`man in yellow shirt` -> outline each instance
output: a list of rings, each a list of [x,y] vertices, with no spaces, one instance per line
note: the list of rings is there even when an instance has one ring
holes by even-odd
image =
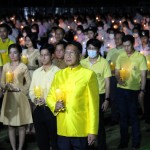
[[[29,91],[29,94],[32,101],[36,106],[36,107],[33,113],[33,119],[34,125],[36,132],[37,141],[39,149],[42,150],[50,150],[50,143],[51,141],[52,150],[57,150],[57,142],[56,137],[57,139],[56,123],[56,119],[50,110],[45,104],[45,101],[55,74],[59,69],[58,67],[53,65],[52,62],[52,56],[54,52],[54,46],[50,44],[47,44],[40,48],[40,58],[43,65],[43,66],[34,71],[33,74],[32,80]]]
[[[124,32],[117,31],[116,33],[115,31],[115,43],[116,47],[112,49],[109,50],[107,54],[107,57],[106,58],[110,65],[111,70],[112,74],[112,77],[110,79],[110,90],[111,88],[110,92],[111,106],[111,124],[115,124],[118,123],[119,116],[116,102],[116,98],[117,82],[115,76],[115,69],[116,61],[119,55],[123,52],[124,52],[123,42],[122,40],[125,34],[124,33]]]
[[[132,149],[136,149],[140,147],[140,130],[138,114],[138,99],[143,100],[144,96],[146,80],[146,76],[147,66],[146,59],[143,55],[136,51],[135,50],[133,46],[134,44],[134,37],[130,35],[126,35],[123,39],[123,43],[125,51],[126,52],[121,53],[117,59],[116,64],[116,76],[118,84],[117,95],[117,101],[120,117],[120,130],[121,138],[120,143],[118,147],[119,149],[128,147],[128,125],[129,119],[128,121],[129,118],[131,123],[132,129]]]
[[[5,23],[4,23],[0,25],[0,52],[2,59],[2,61],[3,65],[10,61],[8,54],[8,49],[9,45],[13,44],[14,42],[9,39],[8,36],[12,31],[11,32],[11,27]]]
[[[58,149],[61,150],[77,150],[75,149],[87,150],[89,145],[93,145],[96,139],[96,135],[98,134],[99,112],[98,84],[96,74],[92,71],[88,69],[84,68],[79,64],[82,51],[82,47],[80,43],[73,41],[66,46],[65,52],[64,59],[68,67],[57,72],[54,79],[47,98],[46,101],[47,104],[53,113],[57,115],[57,123],[58,145]]]
[[[99,50],[101,46],[101,42],[99,40],[95,39],[89,39],[91,40],[87,41],[86,48],[87,46],[87,52],[89,57],[81,61],[81,65],[86,68],[92,70],[96,73],[99,86],[99,96],[101,101],[100,102],[100,110],[99,108],[100,115],[100,119],[98,137],[98,149],[102,150],[106,150],[106,138],[104,124],[104,111],[106,111],[109,105],[110,97],[109,99],[110,89],[110,82],[111,72],[109,64],[106,59],[105,59],[99,55]]]

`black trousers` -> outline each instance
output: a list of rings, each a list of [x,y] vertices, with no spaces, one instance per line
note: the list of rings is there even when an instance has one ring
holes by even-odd
[[[104,113],[101,108],[103,101],[104,103],[105,98],[105,94],[100,94],[99,98],[100,96],[100,104],[99,115],[100,113],[99,119],[100,117],[99,123],[98,138],[98,145],[97,149],[100,150],[106,150],[106,136],[104,124]]]
[[[146,84],[146,91],[144,101],[144,110],[145,112],[144,111],[145,118],[145,122],[149,124],[150,124],[150,79],[147,79]]]
[[[88,144],[87,137],[72,137],[58,136],[58,150],[88,150]]]
[[[57,132],[56,121],[56,117],[55,117],[47,106],[37,106],[33,113],[33,120],[36,133],[36,135],[38,146],[40,150],[50,150],[50,145],[52,148],[52,150],[57,150]]]

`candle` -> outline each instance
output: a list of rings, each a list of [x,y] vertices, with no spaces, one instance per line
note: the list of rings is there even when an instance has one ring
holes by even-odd
[[[64,92],[62,90],[58,89],[56,89],[56,97],[57,101],[62,100],[60,101],[64,100]],[[59,112],[62,111],[66,110],[65,109],[65,107],[64,107],[60,109]]]
[[[27,65],[28,63],[28,57],[24,55],[22,55],[21,60],[21,62]]]
[[[63,94],[62,90],[58,89],[56,89],[56,99],[59,100],[63,100],[64,98],[64,92]]]
[[[22,29],[25,27],[22,25],[19,27]]]
[[[110,65],[111,71],[115,70],[115,66],[113,62],[111,62]]]
[[[143,55],[145,54],[141,51],[139,52]]]
[[[40,99],[42,96],[42,90],[40,86],[36,86],[34,89],[34,94],[37,99]]]
[[[68,26],[68,29],[70,29],[70,26]]]
[[[150,61],[147,61],[148,71],[150,71]]]
[[[13,72],[7,72],[6,75],[6,83],[12,83],[14,78],[14,76]]]
[[[23,37],[22,36],[19,40],[20,45],[25,45],[25,41]]]
[[[120,79],[123,81],[124,81],[126,76],[126,72],[124,68],[123,68],[119,71],[120,75]]]
[[[77,41],[78,37],[76,34],[74,37],[74,41]]]
[[[116,21],[112,20],[112,24],[113,23]]]

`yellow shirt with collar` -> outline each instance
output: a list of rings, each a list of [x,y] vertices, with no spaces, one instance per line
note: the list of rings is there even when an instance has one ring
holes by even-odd
[[[33,103],[35,98],[34,89],[37,85],[38,86],[42,89],[42,96],[45,100],[47,96],[53,80],[55,73],[59,70],[60,70],[57,66],[51,65],[49,69],[46,72],[43,68],[43,66],[35,70],[33,73],[31,84],[29,90],[29,95],[31,99],[31,100]]]
[[[111,72],[109,64],[106,59],[103,59],[105,58],[99,56],[96,62],[97,63],[92,64],[90,63],[89,58],[90,57],[88,57],[80,62],[82,66],[88,69],[92,70],[96,73],[99,86],[99,94],[104,94],[105,92],[105,78],[110,77],[111,77]]]
[[[138,52],[137,51],[133,51],[135,52],[130,56],[128,56],[126,52],[124,52],[118,56],[118,58],[116,62],[116,69],[120,70],[121,69],[123,68],[125,71],[125,85],[123,86],[124,85],[120,85],[118,84],[117,86],[124,89],[139,90],[140,90],[141,85],[140,81],[141,83],[141,71],[143,70],[147,70],[147,64],[145,56],[144,56]]]
[[[5,53],[1,53],[2,61],[3,65],[7,63],[8,62],[10,62],[10,59],[8,55],[8,49],[9,45],[13,44],[15,42],[11,41],[8,37],[4,43],[0,37],[0,50],[6,50],[6,52]]]
[[[98,134],[99,114],[99,103],[98,84],[97,79],[95,73],[92,71],[82,67],[81,65],[76,66],[78,67],[72,68],[68,67],[57,72],[54,79],[48,95],[46,101],[47,104],[51,110],[54,114],[55,106],[57,101],[56,94],[56,90],[59,89],[64,92],[64,97],[63,99],[65,107],[66,108],[64,112],[59,112],[57,116],[57,134],[61,136],[72,137],[87,137],[89,133],[90,134]]]

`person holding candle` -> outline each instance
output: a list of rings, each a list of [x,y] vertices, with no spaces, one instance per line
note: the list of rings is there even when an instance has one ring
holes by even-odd
[[[1,81],[1,85],[3,89],[5,92],[2,105],[0,120],[4,125],[8,125],[8,132],[11,145],[13,150],[17,150],[15,149],[21,150],[24,148],[23,147],[25,139],[25,125],[31,123],[32,123],[32,116],[30,106],[27,95],[31,80],[27,66],[20,62],[20,58],[22,50],[21,46],[17,44],[11,44],[8,48],[8,53],[12,63],[8,63],[3,66],[2,76]],[[16,144],[16,137],[15,139],[16,134],[16,130],[18,127],[19,133],[19,146],[17,149]]]
[[[121,138],[120,143],[118,147],[119,149],[128,147],[128,124],[129,120],[127,119],[130,119],[132,130],[132,149],[136,149],[140,147],[141,136],[140,132],[140,128],[138,114],[138,100],[143,101],[145,91],[146,79],[147,63],[145,57],[134,49],[134,37],[130,35],[125,35],[123,38],[123,44],[125,51],[118,56],[116,63],[116,70],[115,74],[117,79],[118,84],[117,87],[117,101],[118,109],[120,117],[120,132]],[[125,75],[123,75],[123,81],[120,77],[120,69],[124,70]]]
[[[71,41],[73,42],[68,43],[66,49],[65,47],[65,52],[64,59],[68,67],[59,71],[56,73],[47,97],[46,102],[51,111],[56,115],[57,119],[57,123],[58,145],[58,150],[70,150],[74,149],[88,150],[88,145],[92,145],[95,143],[96,137],[98,133],[99,111],[98,83],[97,81],[96,74],[91,70],[84,68],[80,65],[80,59],[82,52],[82,45],[75,41]],[[60,89],[64,94],[60,100],[56,96],[56,89]]]
[[[95,39],[90,39],[87,43],[86,45],[88,54],[89,57],[88,57],[80,62],[82,66],[95,72],[96,73],[99,86],[99,90],[100,104],[100,110],[99,108],[100,118],[99,128],[98,137],[98,149],[102,150],[106,150],[106,138],[104,124],[104,113],[107,109],[109,105],[110,97],[109,98],[110,90],[110,82],[111,72],[109,64],[106,59],[105,59],[99,55],[99,50],[101,46],[101,42],[99,40]]]
[[[58,67],[52,64],[52,60],[54,52],[54,46],[50,44],[45,44],[40,50],[40,58],[42,65],[43,66],[37,69],[33,72],[32,81],[30,86],[29,93],[31,100],[34,104],[36,107],[34,111],[33,112],[33,117],[34,125],[36,133],[37,140],[38,146],[40,150],[50,150],[50,143],[51,141],[52,150],[56,150],[57,149],[57,145],[56,136],[57,135],[56,128],[56,119],[49,108],[47,106],[45,103],[45,101],[55,74],[59,69]]]
[[[40,57],[40,53],[38,49],[37,48],[37,42],[35,36],[36,35],[31,34],[27,34],[25,37],[25,45],[27,49],[23,49],[22,53],[22,57],[21,58],[22,62],[26,64],[28,67],[30,74],[30,75],[32,79],[32,75],[35,69],[36,70],[40,65],[41,67]],[[26,132],[27,134],[32,133],[36,132],[34,131],[34,127],[32,125],[28,125]],[[31,106],[33,112],[34,107],[31,102]],[[28,101],[32,102],[30,100]]]
[[[116,95],[117,85],[117,81],[115,77],[115,67],[117,58],[123,51],[124,53],[123,41],[122,41],[124,36],[126,35],[122,32],[118,31],[116,31],[115,36],[115,41],[116,47],[112,49],[110,49],[110,50],[107,54],[106,59],[109,63],[111,68],[112,76],[110,79],[110,90],[111,88],[110,92],[111,106],[111,122],[110,122],[112,125],[117,123],[119,118],[118,109],[117,110]]]
[[[150,91],[149,93],[150,89],[150,54],[148,55],[146,55],[147,64],[148,68],[146,82],[146,86],[145,90],[146,88],[144,99],[144,118],[145,122],[149,127],[150,125],[150,114],[149,116],[150,112],[150,100],[149,102],[150,95]]]
[[[28,60],[26,65],[27,65],[30,72],[30,76],[32,77],[33,71],[39,67],[40,66],[41,66],[40,58],[40,54],[38,49],[37,48],[37,43],[35,37],[34,39],[34,35],[30,34],[28,34],[25,38],[25,44],[27,48],[28,49],[23,49],[22,56],[27,58],[27,60]]]

